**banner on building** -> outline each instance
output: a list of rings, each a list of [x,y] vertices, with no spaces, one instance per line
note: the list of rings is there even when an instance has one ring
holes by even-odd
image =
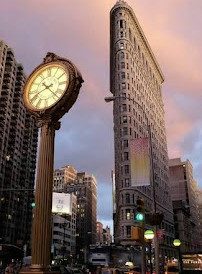
[[[150,167],[149,146],[149,142],[148,138],[139,138],[135,139],[130,140],[130,147],[131,159],[130,163],[131,173],[131,186],[143,186],[150,185]]]
[[[62,214],[66,214],[71,215],[72,213],[71,196],[71,194],[67,193],[59,193],[53,192],[52,210],[52,213]]]
[[[113,213],[116,213],[116,193],[115,178],[115,173],[113,169],[111,173],[112,183],[112,188],[113,202]]]

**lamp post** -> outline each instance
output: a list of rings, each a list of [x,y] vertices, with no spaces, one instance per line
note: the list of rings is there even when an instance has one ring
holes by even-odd
[[[152,274],[153,272],[152,257],[152,251],[151,246],[152,240],[154,237],[154,232],[151,230],[146,230],[144,234],[145,240],[146,238],[148,245],[149,243],[149,253],[150,269],[150,273]]]
[[[179,272],[181,274],[182,272],[182,267],[181,254],[180,249],[181,241],[178,239],[174,239],[173,244],[177,249],[178,251],[178,258]]]
[[[119,95],[110,97],[106,97],[104,100],[108,103],[109,102],[114,101],[117,99],[125,99],[133,102],[133,104],[135,104],[140,108],[144,115],[146,119],[148,135],[149,139],[150,149],[150,153],[151,175],[152,195],[153,201],[153,205],[154,215],[158,215],[157,211],[156,200],[156,192],[155,183],[154,164],[153,157],[152,138],[151,128],[148,117],[145,111],[141,105],[138,102],[131,98],[126,96],[122,96],[124,95],[122,94]],[[154,241],[155,251],[155,266],[156,274],[159,274],[159,247],[157,235],[157,225],[155,225]]]

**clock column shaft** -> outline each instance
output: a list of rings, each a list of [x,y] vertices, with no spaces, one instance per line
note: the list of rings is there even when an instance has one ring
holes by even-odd
[[[40,270],[38,271],[43,271],[49,268],[50,264],[51,235],[51,222],[52,200],[53,179],[54,151],[54,146],[55,128],[54,123],[44,123],[41,129],[40,146],[38,162],[35,200],[34,217],[32,231],[32,263],[31,268]]]

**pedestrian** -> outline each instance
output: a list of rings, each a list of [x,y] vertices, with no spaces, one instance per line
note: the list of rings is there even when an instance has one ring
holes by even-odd
[[[12,273],[14,273],[14,264],[12,262],[8,264],[5,270],[5,274]]]
[[[20,262],[18,261],[17,261],[14,267],[14,274],[18,274],[20,270],[21,266]]]

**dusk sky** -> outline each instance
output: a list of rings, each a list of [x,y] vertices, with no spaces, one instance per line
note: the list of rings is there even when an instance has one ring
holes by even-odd
[[[14,50],[17,61],[23,64],[27,76],[38,65],[49,51],[72,60],[80,70],[85,81],[77,101],[69,113],[62,118],[61,129],[56,133],[55,150],[55,169],[69,164],[79,171],[84,171],[95,176],[98,183],[98,219],[105,224],[112,226],[112,197],[110,172],[114,167],[112,104],[104,102],[104,97],[111,96],[109,89],[109,11],[116,2],[112,0],[73,0],[0,0],[0,37]],[[162,92],[165,107],[168,149],[169,158],[180,157],[184,160],[189,159],[194,167],[194,177],[202,188],[202,128],[202,36],[201,32],[202,24],[202,1],[194,0],[128,0],[127,2],[133,9],[156,57],[165,77]]]

